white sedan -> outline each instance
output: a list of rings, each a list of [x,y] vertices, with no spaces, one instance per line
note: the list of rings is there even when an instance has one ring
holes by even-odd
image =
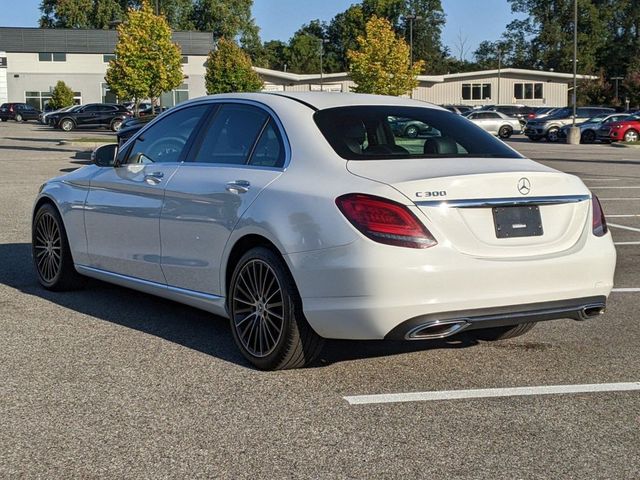
[[[79,288],[88,276],[188,304],[230,319],[232,334],[243,356],[260,369],[294,368],[309,364],[320,351],[323,338],[423,340],[450,336],[463,331],[489,341],[522,335],[537,322],[565,318],[582,320],[602,314],[612,286],[616,254],[599,201],[578,178],[533,162],[463,118],[438,107],[403,98],[351,94],[287,93],[224,94],[187,101],[156,118],[122,146],[106,146],[96,150],[94,163],[43,184],[33,210],[33,256],[39,282],[51,291]],[[395,136],[389,122],[402,117],[429,125],[429,135],[412,138]]]
[[[522,131],[522,126],[517,118],[510,117],[500,112],[479,110],[481,111],[473,111],[467,114],[465,117],[486,131],[501,138],[505,139],[510,137],[514,134],[520,134]]]

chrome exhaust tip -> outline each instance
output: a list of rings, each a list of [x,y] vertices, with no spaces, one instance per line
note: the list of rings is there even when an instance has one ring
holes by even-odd
[[[470,325],[470,323],[466,320],[458,319],[456,320],[435,320],[416,326],[407,333],[405,337],[408,340],[416,340],[439,339],[445,338],[458,333]]]
[[[605,313],[605,304],[594,304],[590,305],[585,306],[580,310],[579,315],[580,320],[586,320],[594,318]]]

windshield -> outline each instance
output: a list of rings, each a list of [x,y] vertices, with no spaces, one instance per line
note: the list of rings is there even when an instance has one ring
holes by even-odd
[[[609,115],[599,115],[590,118],[585,121],[585,123],[602,123],[605,119],[609,117]]]
[[[447,111],[431,108],[392,106],[355,106],[326,109],[319,111],[314,115],[315,122],[326,139],[339,156],[349,160],[381,160],[401,158],[474,157],[522,158],[518,153],[465,118]]]

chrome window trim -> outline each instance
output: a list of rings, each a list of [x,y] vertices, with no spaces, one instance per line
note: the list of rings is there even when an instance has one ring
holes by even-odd
[[[423,207],[460,208],[480,208],[510,206],[529,205],[552,205],[572,203],[576,203],[592,199],[590,195],[567,195],[561,196],[529,197],[530,198],[518,197],[500,198],[478,199],[445,200],[429,201],[416,201],[415,205]]]

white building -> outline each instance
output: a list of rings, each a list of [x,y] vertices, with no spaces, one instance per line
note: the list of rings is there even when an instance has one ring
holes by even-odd
[[[117,100],[106,84],[104,78],[109,61],[113,56],[118,34],[113,30],[99,30],[16,28],[0,27],[0,102],[27,102],[40,109],[44,107],[57,81],[62,80],[74,90],[77,103],[113,102]],[[504,69],[419,77],[419,85],[413,92],[413,98],[439,104],[462,104],[471,105],[494,104],[512,104],[566,106],[573,75],[553,72],[504,68]],[[212,34],[204,32],[174,32],[173,39],[182,48],[183,58],[184,83],[176,90],[163,94],[162,105],[171,106],[187,99],[205,95],[205,65],[208,53],[214,48]],[[347,73],[311,74],[306,75],[255,68],[265,82],[264,91],[311,91],[316,90],[346,92],[354,85]],[[579,75],[579,79],[592,78]]]

